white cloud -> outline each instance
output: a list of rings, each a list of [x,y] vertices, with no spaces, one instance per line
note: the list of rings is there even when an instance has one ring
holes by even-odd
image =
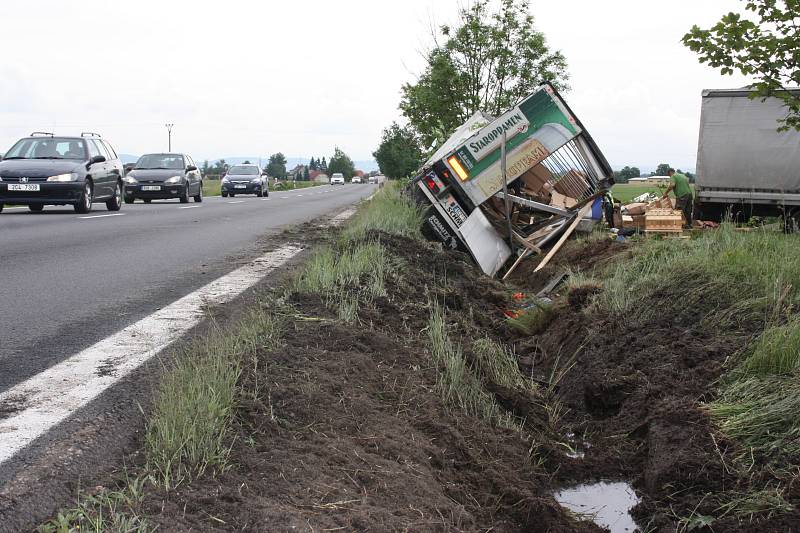
[[[166,149],[165,122],[174,122],[174,147],[194,154],[197,158],[265,154],[280,150],[289,155],[330,155],[337,144],[357,159],[369,158],[379,139],[381,129],[399,116],[400,87],[423,66],[419,51],[427,46],[429,22],[452,20],[458,1],[408,0],[402,2],[343,0],[337,2],[298,0],[292,2],[137,0],[65,2],[54,0],[4,5],[4,31],[0,33],[3,66],[0,70],[0,152],[33,130],[50,129],[66,134],[87,130],[103,132],[122,152],[135,153]],[[603,2],[576,0],[570,3],[533,1],[537,25],[567,57],[572,78],[567,100],[614,165],[637,164],[647,168],[665,160],[683,167],[694,167],[700,94],[702,88],[741,86],[743,78],[722,78],[683,47],[679,38],[695,23],[707,25],[742,5],[738,0],[677,0],[664,4],[625,0]]]

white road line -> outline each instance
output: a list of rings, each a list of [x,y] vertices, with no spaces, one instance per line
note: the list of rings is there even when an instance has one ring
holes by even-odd
[[[290,197],[286,196],[282,196],[284,197],[279,197],[279,199],[287,199]]]
[[[77,217],[80,219],[88,219],[103,218],[108,217],[123,216],[127,213],[112,213],[114,214],[95,215],[91,216]]]
[[[235,204],[244,203],[244,200],[239,200],[241,201],[228,201],[227,203],[231,204]]]
[[[179,209],[189,209],[203,207],[199,205],[193,205],[191,206],[187,206],[179,207]]]
[[[171,344],[204,319],[206,306],[227,303],[303,250],[298,244],[287,244],[216,280],[58,364],[0,394],[0,405],[22,405],[20,410],[0,420],[0,464],[5,462],[34,440],[41,436]]]
[[[304,194],[298,194],[295,196],[300,197],[304,196],[302,195]]]

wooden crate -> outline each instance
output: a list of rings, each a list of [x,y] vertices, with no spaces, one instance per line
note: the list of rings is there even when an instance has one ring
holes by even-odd
[[[683,217],[681,211],[672,209],[655,208],[649,210],[644,217],[644,231],[648,233],[682,233],[683,229]]]

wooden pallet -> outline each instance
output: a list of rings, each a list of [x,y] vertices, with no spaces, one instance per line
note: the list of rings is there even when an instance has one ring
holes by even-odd
[[[647,233],[683,233],[683,217],[681,211],[672,209],[658,208],[654,208],[648,210],[644,218],[644,231]]]

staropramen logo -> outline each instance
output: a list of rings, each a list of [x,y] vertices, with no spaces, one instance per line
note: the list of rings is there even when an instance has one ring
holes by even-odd
[[[476,161],[479,161],[488,155],[498,147],[499,147],[502,141],[503,131],[507,132],[508,139],[512,137],[518,132],[526,130],[530,124],[527,118],[517,106],[482,129],[474,138],[470,139],[467,145],[470,153]]]

